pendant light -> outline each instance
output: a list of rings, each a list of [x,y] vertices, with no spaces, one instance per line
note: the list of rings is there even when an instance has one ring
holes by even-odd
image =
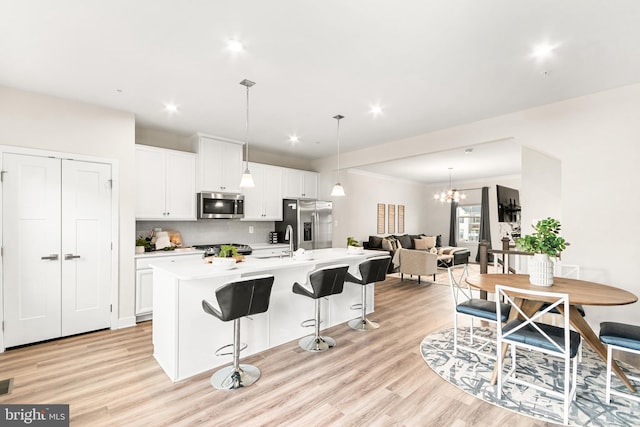
[[[249,156],[248,158],[249,144],[249,88],[253,86],[256,83],[244,78],[240,83],[242,85],[246,87],[246,95],[247,99],[246,104],[246,124],[245,147],[245,169],[242,176],[240,184],[240,188],[251,188],[255,187],[254,181],[248,166]]]
[[[338,114],[332,118],[337,119],[337,134],[338,158],[338,180],[332,189],[331,196],[344,197],[345,193],[344,189],[340,182],[340,153],[339,132],[339,128],[340,120],[344,118],[344,116]]]

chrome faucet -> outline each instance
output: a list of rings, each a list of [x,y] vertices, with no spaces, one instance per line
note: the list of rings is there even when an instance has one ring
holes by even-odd
[[[288,254],[290,258],[293,258],[294,253],[293,234],[293,228],[289,223],[286,228],[284,239],[289,241],[289,247]]]

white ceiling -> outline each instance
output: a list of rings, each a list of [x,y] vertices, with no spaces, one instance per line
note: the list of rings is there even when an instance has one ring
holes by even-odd
[[[340,142],[343,152],[640,81],[640,0],[409,0],[405,1],[371,0],[278,0],[271,1],[209,0],[0,0],[0,84],[92,103],[135,113],[137,126],[188,135],[198,131],[244,141],[246,89],[238,83],[245,77],[258,83],[251,89],[251,143],[261,148],[310,160],[336,153],[336,123],[332,116],[342,114]],[[531,57],[532,48],[543,41],[558,45],[550,58],[542,62]],[[226,50],[226,40],[235,38],[244,42],[247,50],[235,55]],[[384,107],[384,114],[374,118],[368,113],[369,105],[377,101]],[[177,103],[180,112],[172,115],[162,109],[165,102]],[[295,132],[301,141],[293,147],[286,139]]]
[[[501,141],[494,141],[463,148],[438,152],[425,155],[417,156],[357,167],[357,169],[377,174],[385,175],[426,184],[449,183],[449,168],[451,168],[451,179],[453,188],[461,188],[455,183],[480,179],[518,175],[521,173],[521,145],[509,138]]]

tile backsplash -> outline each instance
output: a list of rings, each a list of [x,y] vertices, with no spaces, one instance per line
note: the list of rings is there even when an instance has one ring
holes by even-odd
[[[162,230],[174,230],[180,232],[184,246],[215,243],[243,243],[247,244],[256,243],[269,243],[269,232],[274,230],[274,222],[255,222],[234,220],[215,219],[211,220],[185,221],[136,221],[136,237],[141,235],[145,237],[149,236],[154,228],[162,228]],[[251,226],[253,229],[253,233],[249,233]]]

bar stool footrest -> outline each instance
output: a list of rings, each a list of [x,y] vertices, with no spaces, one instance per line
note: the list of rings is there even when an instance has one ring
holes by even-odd
[[[315,327],[316,323],[316,319],[314,318],[310,319],[308,319],[301,322],[300,325],[302,327],[306,327],[304,328],[311,327]],[[322,324],[322,320],[320,323]]]
[[[229,347],[233,348],[233,344],[228,344],[218,348],[215,352],[215,356],[220,356],[233,355],[233,351],[229,352],[221,353],[222,350],[227,348]],[[239,351],[240,352],[244,351],[248,346],[246,343],[241,343]]]

